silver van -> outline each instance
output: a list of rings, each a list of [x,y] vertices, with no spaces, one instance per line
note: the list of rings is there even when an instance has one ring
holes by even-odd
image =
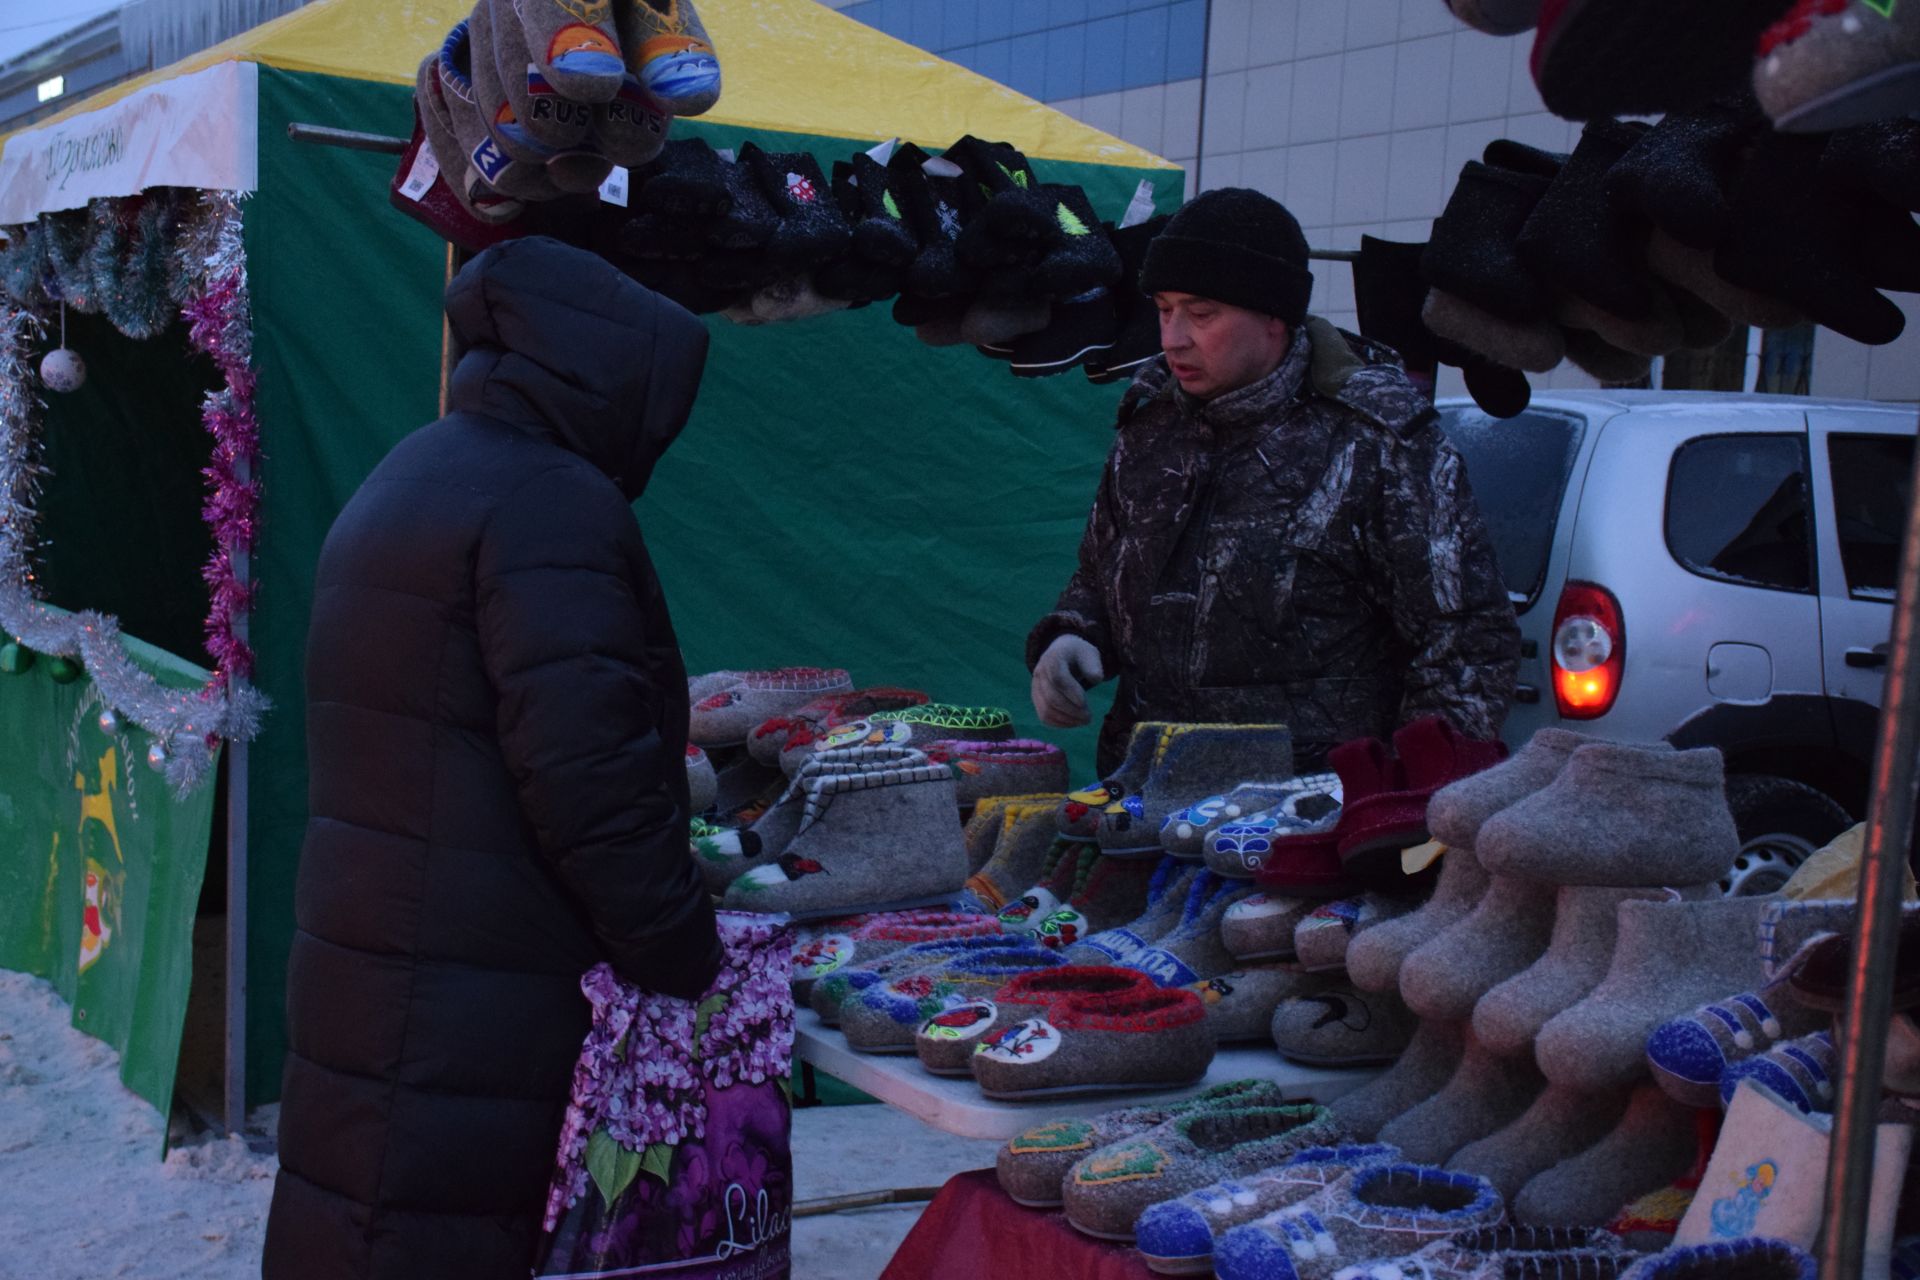
[[[1523,635],[1519,694],[1503,735],[1514,745],[1549,724],[1613,739],[1718,746],[1727,758],[1729,799],[1744,846],[1727,891],[1758,894],[1778,887],[1798,862],[1864,813],[1916,435],[1916,407],[1901,404],[1707,392],[1597,391],[1537,394],[1528,410],[1513,419],[1490,419],[1468,400],[1441,400],[1442,429],[1459,449],[1490,530]]]

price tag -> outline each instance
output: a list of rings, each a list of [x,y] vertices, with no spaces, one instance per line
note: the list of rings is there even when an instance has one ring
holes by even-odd
[[[407,176],[400,189],[402,195],[416,203],[423,198],[439,174],[438,163],[430,145],[423,139],[417,150]]]
[[[1125,228],[1143,223],[1154,215],[1154,191],[1152,183],[1148,180],[1141,180],[1118,227]]]
[[[615,166],[599,188],[599,196],[602,201],[623,208],[628,207],[630,171],[626,167]]]

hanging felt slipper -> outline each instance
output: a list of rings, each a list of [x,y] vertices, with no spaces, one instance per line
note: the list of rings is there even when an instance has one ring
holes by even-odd
[[[691,0],[621,0],[615,7],[615,17],[626,68],[660,108],[676,116],[697,116],[711,109],[721,95],[722,78],[720,61]]]
[[[1695,0],[1680,8],[1660,0],[1543,0],[1530,66],[1542,98],[1552,113],[1573,120],[1682,110],[1741,87],[1752,73],[1752,48],[1763,31],[1786,11],[1792,0]]]
[[[1799,0],[1787,14],[1759,37],[1752,81],[1762,106],[1779,129],[1792,132],[1825,132],[1908,115],[1920,108],[1920,12],[1895,0]]]
[[[490,131],[490,113],[479,101],[471,75],[473,51],[468,23],[462,22],[455,27],[443,44],[439,55],[438,80],[453,135],[466,170],[470,195],[481,185],[510,199],[524,203],[558,198],[562,193],[550,179],[543,164],[515,161],[503,150]],[[452,172],[460,172],[458,161]],[[476,195],[476,213],[480,206]]]
[[[558,95],[581,105],[608,102],[617,94],[626,71],[611,0],[510,0],[533,66]],[[506,0],[481,0],[497,6],[494,27],[504,30],[510,17]],[[502,71],[511,69],[502,61]]]

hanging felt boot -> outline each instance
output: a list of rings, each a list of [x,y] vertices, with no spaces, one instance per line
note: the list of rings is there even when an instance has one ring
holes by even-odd
[[[1604,386],[1621,386],[1634,384],[1649,375],[1651,367],[1651,357],[1614,346],[1599,334],[1588,329],[1568,325],[1564,327],[1566,359]],[[1683,330],[1678,346],[1688,346]],[[1677,309],[1674,320],[1678,323]]]
[[[1161,354],[1158,310],[1149,297],[1138,290],[1137,283],[1148,243],[1164,229],[1171,215],[1158,215],[1139,224],[1111,229],[1110,238],[1122,262],[1121,276],[1112,288],[1120,311],[1113,345],[1089,355],[1084,365],[1089,380],[1099,385],[1127,377]]]
[[[1560,886],[1552,910],[1552,932],[1546,950],[1534,963],[1491,988],[1473,1006],[1472,1023],[1476,1036],[1494,1052],[1511,1055],[1530,1051],[1541,1028],[1552,1017],[1585,999],[1604,980],[1613,960],[1620,902],[1630,899],[1665,899],[1665,890],[1613,889],[1588,886]]]
[[[1039,193],[1039,182],[1025,156],[1008,142],[989,142],[967,134],[944,150],[942,158],[958,166],[966,178],[987,198],[962,230],[959,251],[964,259],[983,269],[1030,259],[1053,226],[1053,208]]]
[[[1468,1029],[1460,1062],[1449,1080],[1432,1097],[1391,1120],[1379,1130],[1378,1140],[1398,1146],[1414,1161],[1442,1163],[1467,1144],[1492,1135],[1519,1118],[1547,1083],[1529,1056],[1504,1057],[1490,1051],[1473,1037]]]
[[[1539,20],[1541,0],[1446,0],[1448,8],[1456,18],[1485,34],[1500,36],[1516,35],[1532,29]]]
[[[962,266],[954,248],[964,222],[982,201],[976,189],[964,181],[957,164],[932,158],[915,145],[907,144],[898,147],[888,163],[894,194],[919,248],[907,272],[907,291],[927,299],[971,294],[978,285],[978,273]]]
[[[1724,235],[1731,218],[1730,192],[1747,150],[1766,128],[1765,120],[1750,92],[1742,91],[1692,109],[1670,113],[1641,134],[1604,172],[1608,197],[1628,207],[1683,244],[1708,251]]]
[[[1033,268],[1033,278],[1043,296],[1057,302],[1085,295],[1089,290],[1113,286],[1120,280],[1125,264],[1108,237],[1084,190],[1072,184],[1041,184],[1037,192],[1050,209],[1050,226],[1041,240],[1041,253]]]
[[[1459,1149],[1445,1162],[1447,1167],[1487,1177],[1510,1201],[1536,1176],[1594,1146],[1619,1124],[1630,1098],[1630,1089],[1593,1093],[1548,1085],[1537,1093],[1526,1110],[1506,1126]]]
[[[721,95],[722,79],[720,62],[691,0],[624,0],[613,7],[625,71],[631,74],[655,103],[675,116],[697,116],[711,109]],[[518,0],[530,5],[540,0]]]
[[[1897,339],[1906,322],[1899,308],[1875,289],[1875,264],[1858,257],[1856,239],[1859,233],[1858,199],[1817,183],[1824,136],[1764,135],[1742,169],[1732,193],[1733,217],[1714,253],[1714,269],[1732,284],[1755,291],[1778,294],[1821,324],[1864,344],[1879,345]]]
[[[734,909],[783,912],[802,918],[934,904],[959,889],[967,877],[965,848],[961,843],[951,776],[943,767],[925,766],[876,774],[847,774],[807,780],[807,812],[798,831],[777,863],[748,872],[728,886],[726,901]]]
[[[814,158],[805,152],[767,153],[751,142],[741,146],[738,159],[778,217],[778,224],[765,248],[775,264],[801,272],[844,255],[851,241],[851,229],[832,198],[828,183]]]
[[[1421,313],[1426,328],[1508,366],[1544,372],[1556,365],[1564,352],[1557,331],[1550,323],[1551,294],[1527,269],[1514,250],[1518,237],[1551,182],[1545,176],[1469,161],[1463,168],[1443,213],[1433,224],[1432,236],[1421,257],[1421,272],[1431,287]]]
[[[1627,900],[1620,903],[1614,955],[1606,977],[1587,998],[1547,1021],[1534,1045],[1541,1068],[1556,1084],[1598,1090],[1624,1085],[1646,1075],[1646,1039],[1662,1022],[1728,991],[1749,989],[1761,979],[1753,944],[1765,899],[1745,898],[1686,901]]]
[[[1780,130],[1802,133],[1823,132],[1909,115],[1920,105],[1920,18],[1911,5],[1879,0],[1800,0],[1783,18],[1760,34],[1752,77],[1753,88],[1767,114]]]
[[[1097,286],[1086,293],[1051,304],[1045,328],[1013,338],[1008,366],[1017,377],[1039,377],[1068,372],[1095,354],[1110,347],[1117,337],[1119,312],[1113,293],[1105,286]]]

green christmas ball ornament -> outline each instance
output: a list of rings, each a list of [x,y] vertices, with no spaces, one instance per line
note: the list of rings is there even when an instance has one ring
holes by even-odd
[[[27,646],[17,641],[10,641],[0,647],[0,672],[17,675],[25,672],[33,666],[35,659],[35,652]]]
[[[55,683],[64,684],[73,682],[84,672],[80,661],[70,657],[57,655],[48,658],[47,669],[48,675]]]

